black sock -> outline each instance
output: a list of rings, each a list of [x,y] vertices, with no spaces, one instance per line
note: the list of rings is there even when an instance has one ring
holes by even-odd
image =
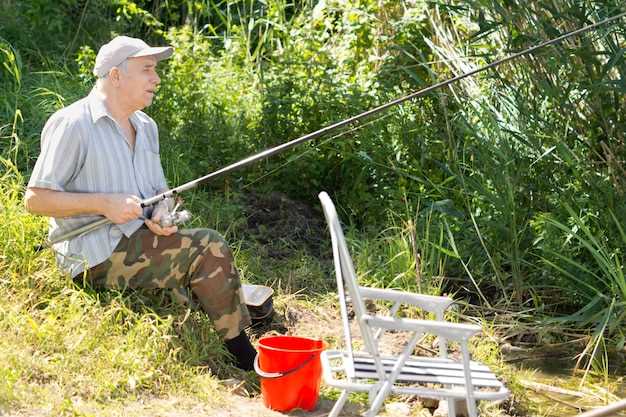
[[[257,353],[244,330],[237,337],[225,341],[225,345],[228,351],[234,356],[236,361],[235,365],[239,368],[245,371],[249,371],[254,369],[254,359]]]

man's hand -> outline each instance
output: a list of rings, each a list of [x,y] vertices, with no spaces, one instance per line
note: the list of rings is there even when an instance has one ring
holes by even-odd
[[[123,194],[111,194],[106,196],[104,207],[104,214],[112,223],[119,224],[126,223],[132,220],[134,220],[142,216],[143,212],[141,205],[141,200],[138,196]]]
[[[168,213],[169,209],[169,202],[165,201],[162,201],[158,204],[157,204],[153,211],[151,220],[147,219],[146,218],[145,223],[150,230],[157,235],[168,236],[173,234],[177,232],[178,228],[176,225],[165,227],[160,226],[160,221],[161,217]]]

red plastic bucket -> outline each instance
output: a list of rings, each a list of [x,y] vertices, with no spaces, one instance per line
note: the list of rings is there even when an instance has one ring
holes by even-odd
[[[261,383],[261,392],[265,406],[273,410],[287,412],[297,408],[310,411],[316,408],[321,380],[321,369],[320,354],[326,347],[324,341],[294,336],[272,336],[261,338],[258,343],[258,354],[255,360],[255,370],[260,377]]]

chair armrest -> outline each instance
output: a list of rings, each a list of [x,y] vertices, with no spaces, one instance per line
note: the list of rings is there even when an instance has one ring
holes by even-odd
[[[359,291],[363,298],[388,300],[405,304],[409,304],[417,306],[429,312],[437,313],[441,313],[453,303],[453,300],[447,297],[427,295],[413,293],[387,289],[383,289],[364,287],[359,287]]]
[[[472,336],[481,331],[481,327],[477,325],[471,324],[449,323],[451,322],[428,320],[406,319],[391,317],[374,316],[368,315],[363,315],[362,320],[372,327],[406,331],[416,331],[434,334],[447,339],[458,341],[466,341]]]

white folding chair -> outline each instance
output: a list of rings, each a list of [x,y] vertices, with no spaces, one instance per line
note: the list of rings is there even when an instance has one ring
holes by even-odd
[[[481,400],[498,400],[506,398],[510,392],[485,365],[471,361],[468,349],[468,339],[481,330],[479,325],[444,322],[444,312],[452,302],[450,298],[417,294],[393,290],[370,288],[359,286],[334,205],[326,193],[322,191],[319,195],[330,231],[344,334],[345,343],[344,350],[327,350],[322,353],[323,376],[325,383],[342,391],[328,417],[337,417],[348,398],[349,392],[367,392],[369,396],[369,409],[365,415],[371,417],[376,415],[388,395],[393,394],[411,395],[448,400],[448,417],[455,417],[455,401],[465,399],[470,417],[477,417],[476,401]],[[382,355],[379,350],[380,337],[386,330],[405,331],[412,335],[399,356]],[[438,335],[440,355],[436,358],[411,356],[420,337],[426,333]],[[437,320],[419,320],[395,317],[402,304],[413,305],[436,315]],[[372,314],[366,310],[363,299],[386,300],[393,302],[389,315]],[[347,307],[348,300],[352,304],[354,319],[358,324],[363,346],[359,351],[353,350],[353,341]],[[447,339],[460,343],[462,357],[459,362],[447,358]]]

